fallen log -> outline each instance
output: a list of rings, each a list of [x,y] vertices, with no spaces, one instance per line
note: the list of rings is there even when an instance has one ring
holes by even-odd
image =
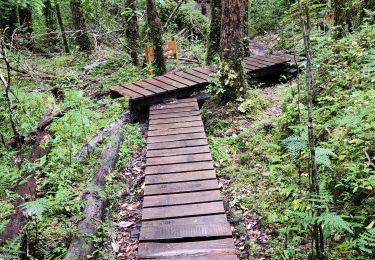
[[[38,131],[42,131],[46,129],[53,121],[56,118],[61,118],[65,113],[71,109],[71,107],[68,107],[60,111],[56,112],[51,115],[46,116],[38,123],[37,128]]]
[[[106,177],[109,172],[115,168],[121,144],[124,139],[124,137],[120,126],[113,135],[111,141],[110,146],[104,151],[101,164],[90,186],[81,198],[86,202],[83,212],[85,217],[78,225],[78,235],[74,238],[69,247],[68,252],[65,258],[67,260],[79,260],[88,259],[94,248],[94,243],[92,237],[100,228],[105,211],[107,201],[104,189]]]
[[[75,160],[82,160],[86,159],[88,155],[94,151],[104,140],[107,137],[119,129],[122,128],[123,124],[126,123],[132,122],[133,118],[130,112],[126,112],[117,120],[110,125],[106,128],[103,129],[88,142],[86,143],[74,157]]]

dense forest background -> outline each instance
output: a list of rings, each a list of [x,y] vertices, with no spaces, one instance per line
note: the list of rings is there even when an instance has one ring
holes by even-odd
[[[229,220],[232,225],[238,254],[241,259],[306,259],[310,257],[333,259],[373,259],[375,252],[375,151],[375,2],[371,0],[253,0],[203,1],[181,0],[0,0],[0,258],[73,259],[70,249],[77,241],[78,225],[85,217],[85,194],[93,188],[93,180],[108,149],[113,148],[118,140],[112,133],[120,129],[124,139],[119,149],[119,158],[116,166],[106,176],[102,195],[106,202],[104,218],[96,232],[84,237],[92,250],[90,257],[98,259],[135,259],[137,244],[137,233],[142,206],[142,180],[147,122],[123,123],[128,107],[128,99],[110,99],[109,87],[146,78],[151,67],[154,74],[206,64],[220,68],[208,89],[211,98],[203,105],[202,113]],[[265,54],[270,52],[308,58],[295,65],[297,72],[263,80],[245,79],[240,57],[253,53]],[[314,106],[312,111],[317,169],[315,183],[311,174],[311,140],[307,125],[310,97]],[[161,45],[173,37],[177,37],[181,63],[160,57]],[[152,45],[156,56],[153,65],[145,63],[144,44]],[[243,31],[235,33],[229,20],[242,22]],[[313,96],[309,96],[307,76],[313,76]],[[234,42],[242,43],[233,50],[225,47]],[[243,6],[235,13],[233,5]]]

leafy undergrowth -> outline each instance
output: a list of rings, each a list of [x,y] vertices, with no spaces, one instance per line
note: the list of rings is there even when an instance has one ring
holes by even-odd
[[[336,41],[328,34],[315,36],[314,67],[317,90],[314,102],[314,114],[317,143],[317,160],[320,176],[320,197],[311,197],[309,191],[308,162],[306,118],[304,73],[300,74],[301,92],[300,99],[297,94],[298,78],[285,85],[251,90],[249,97],[236,103],[229,103],[218,108],[208,102],[203,113],[206,129],[208,129],[210,144],[218,175],[224,190],[229,218],[235,228],[236,243],[240,256],[260,259],[273,257],[287,259],[307,259],[311,245],[310,236],[310,226],[315,221],[322,223],[326,244],[326,254],[329,259],[345,258],[350,259],[369,259],[375,254],[375,198],[374,152],[375,112],[375,93],[373,89],[374,27],[364,26],[360,31]],[[314,216],[311,209],[313,202],[319,200],[322,212],[321,216]]]

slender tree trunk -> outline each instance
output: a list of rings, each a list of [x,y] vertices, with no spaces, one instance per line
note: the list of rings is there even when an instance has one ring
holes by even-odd
[[[56,14],[58,22],[60,29],[63,42],[64,48],[66,53],[69,53],[70,51],[68,41],[66,35],[65,28],[62,17],[61,13],[60,4],[58,3],[57,2],[55,6],[56,12]]]
[[[245,24],[244,29],[244,36],[245,34],[244,41],[244,55],[245,57],[250,56],[250,46],[249,29],[249,25],[248,27],[249,21],[249,9],[250,5],[248,0],[247,2],[247,5],[245,10],[244,17]]]
[[[211,0],[211,20],[209,37],[208,42],[207,54],[206,63],[209,65],[213,62],[215,55],[219,54],[220,46],[221,23],[221,0]]]
[[[155,60],[154,62],[156,67],[156,71],[155,71],[157,75],[162,75],[166,73],[166,65],[163,50],[164,41],[163,40],[163,32],[161,22],[158,16],[155,3],[154,0],[147,0],[147,17],[148,23],[150,30],[150,37],[152,40]]]
[[[221,74],[222,76],[221,81],[225,88],[224,99],[232,99],[237,97],[246,90],[247,86],[246,74],[242,64],[244,57],[244,48],[245,14],[248,4],[248,0],[222,0],[221,36],[220,41]],[[229,78],[234,72],[238,76]]]
[[[73,21],[74,29],[77,31],[75,35],[76,35],[76,41],[81,51],[91,51],[93,48],[89,35],[87,31],[86,21],[85,20],[83,10],[81,6],[81,1],[79,0],[71,0],[70,3],[70,7],[73,19]]]
[[[130,8],[132,11],[130,15],[131,16],[126,17],[126,21],[127,25],[126,30],[126,35],[128,43],[131,49],[130,53],[132,60],[133,65],[135,66],[139,66],[138,49],[139,51],[139,32],[138,21],[136,13],[136,0],[127,0],[126,3],[126,7]]]
[[[47,41],[51,46],[49,47],[55,47],[58,43],[58,36],[56,32],[57,31],[56,18],[51,1],[52,0],[45,0],[44,3],[44,10],[45,22],[47,30]]]
[[[18,10],[20,24],[22,28],[23,34],[24,39],[26,39],[26,42],[25,47],[31,50],[34,46],[34,43],[32,37],[33,28],[32,27],[33,18],[32,14],[32,10],[31,6],[27,5],[26,7],[20,7]]]
[[[314,85],[314,79],[312,67],[312,51],[310,37],[311,26],[309,13],[309,9],[307,5],[302,6],[301,0],[298,0],[299,12],[301,19],[301,23],[303,30],[304,46],[306,54],[306,73],[307,95],[308,120],[307,122],[308,130],[309,160],[310,171],[311,185],[311,193],[312,193],[318,196],[320,192],[319,189],[319,176],[316,162],[315,141],[314,135],[313,116],[313,107]],[[321,227],[319,223],[313,223],[313,239],[315,243],[315,259],[323,259],[324,255],[324,241]],[[321,214],[320,210],[319,205],[315,204],[313,208],[318,216]],[[305,15],[306,20],[303,19]]]

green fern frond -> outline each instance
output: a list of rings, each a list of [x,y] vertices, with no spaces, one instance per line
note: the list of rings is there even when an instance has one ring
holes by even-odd
[[[46,199],[37,199],[37,200],[26,202],[21,205],[21,208],[25,211],[28,216],[35,216],[39,218],[40,219],[42,219],[43,214],[46,210],[47,208],[47,204],[48,204]]]
[[[324,228],[328,235],[332,234],[333,232],[340,231],[346,231],[350,233],[353,233],[350,223],[344,220],[345,217],[348,217],[343,215],[338,215],[338,214],[334,212],[329,212],[328,210],[318,217],[318,222],[323,224]]]
[[[289,152],[293,154],[297,154],[297,153],[306,149],[307,147],[308,142],[307,135],[302,135],[304,134],[300,135],[294,135],[290,136],[282,141],[282,143],[288,151]]]
[[[363,251],[370,254],[374,254],[375,252],[375,228],[372,228],[361,234],[358,240],[359,248]]]
[[[337,156],[332,150],[325,148],[320,147],[316,147],[316,160],[317,164],[330,168],[331,164],[331,157],[337,157]]]

